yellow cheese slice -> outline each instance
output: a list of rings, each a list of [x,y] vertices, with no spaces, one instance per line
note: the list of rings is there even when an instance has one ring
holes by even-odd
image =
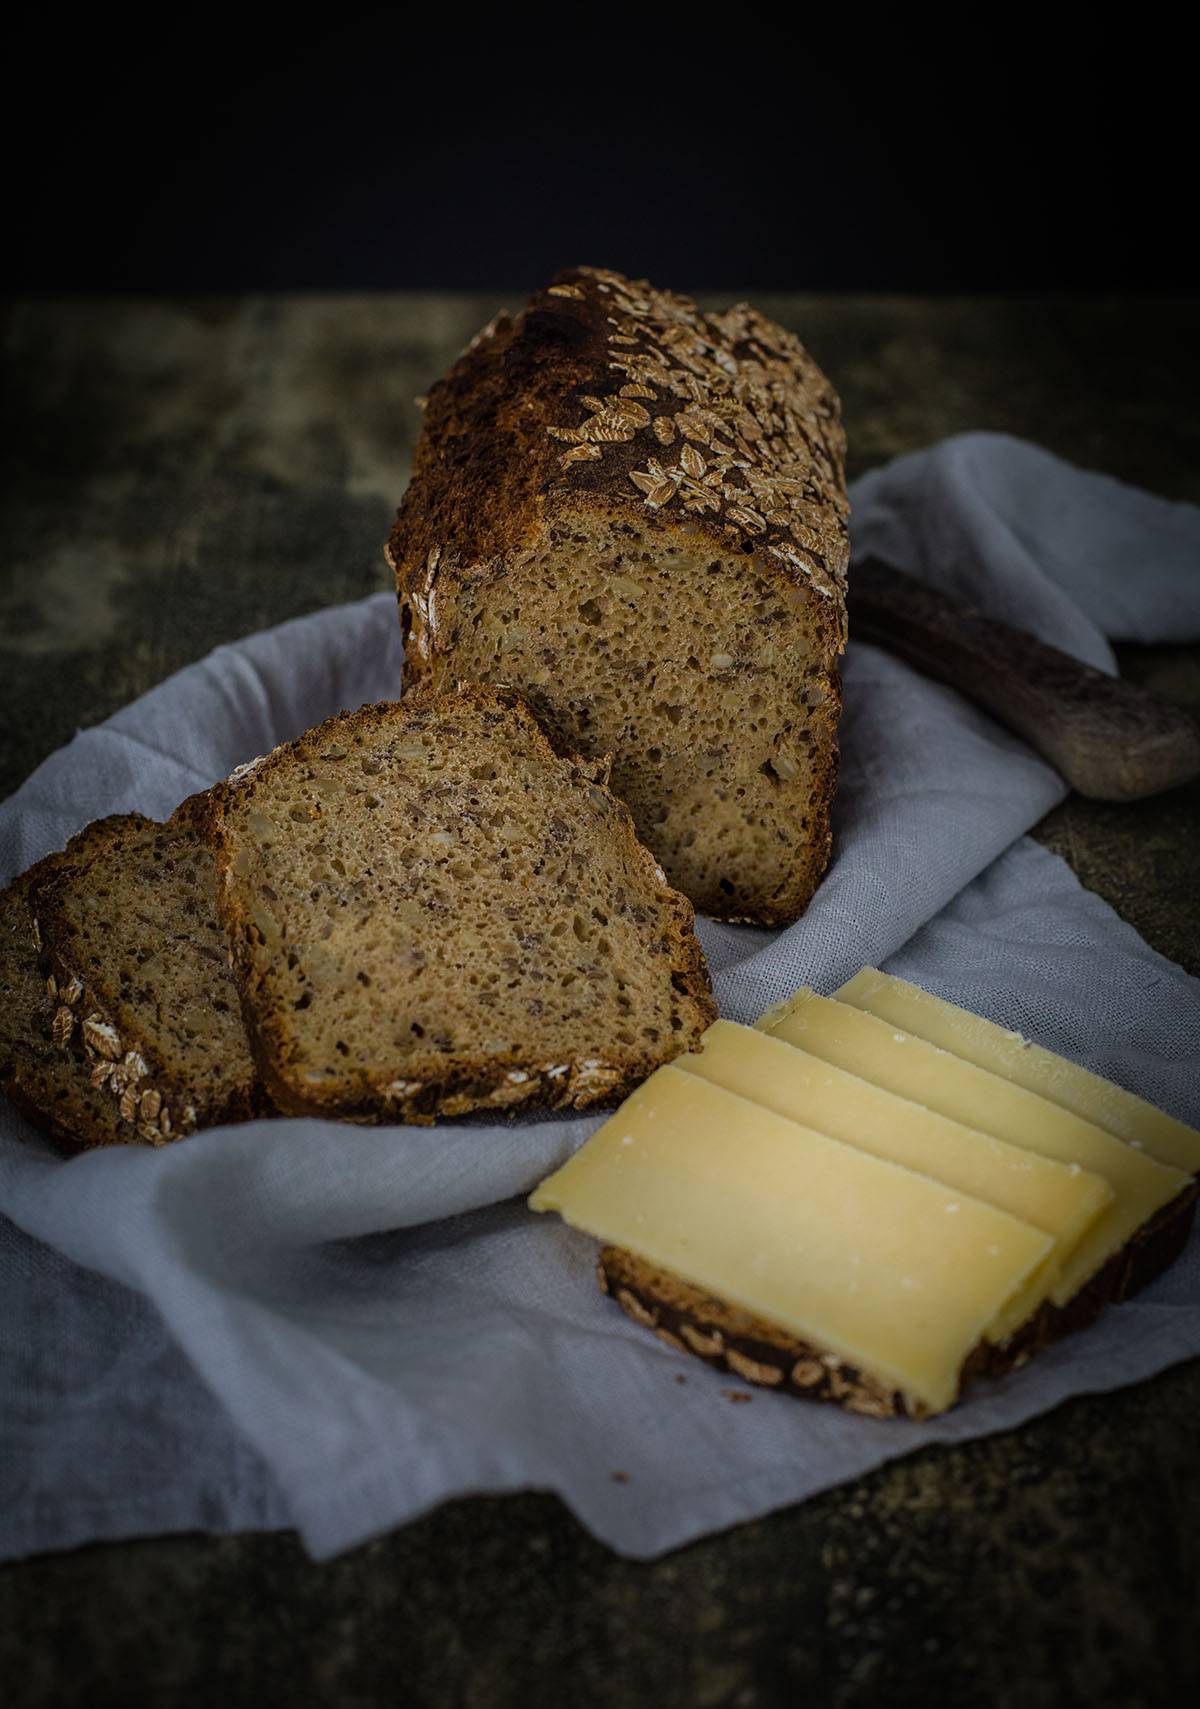
[[[1008,1299],[1046,1261],[1054,1242],[1043,1231],[932,1180],[806,1128],[670,1065],[653,1074],[575,1155],[536,1189],[528,1202],[535,1211],[557,1210],[574,1228],[624,1247],[899,1390],[930,1410],[944,1410],[956,1399],[962,1366]]]
[[[1111,1133],[1160,1162],[1200,1175],[1200,1133],[1130,1092],[992,1022],[941,999],[903,980],[866,967],[837,992],[837,998],[1052,1101]]]
[[[678,1057],[673,1065],[838,1140],[892,1161],[1002,1209],[1051,1235],[1054,1245],[1048,1261],[1006,1302],[987,1339],[1002,1342],[1043,1302],[1060,1278],[1063,1264],[1115,1195],[1102,1177],[971,1129],[856,1076],[767,1033],[719,1020],[704,1033],[700,1053]]]
[[[1187,1174],[1157,1162],[1094,1125],[1046,1099],[919,1039],[864,1011],[805,989],[762,1017],[757,1026],[817,1056],[959,1122],[1057,1160],[1096,1173],[1111,1184],[1116,1198],[1078,1242],[1049,1297],[1061,1306],[1154,1215],[1190,1184]]]

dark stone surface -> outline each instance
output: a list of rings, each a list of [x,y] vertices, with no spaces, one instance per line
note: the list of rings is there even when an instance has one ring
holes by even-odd
[[[461,1500],[325,1566],[309,1562],[292,1536],[183,1537],[92,1548],[0,1568],[0,1697],[6,1704],[401,1703],[759,1706],[781,1704],[1148,1705],[1185,1699],[1200,1686],[1200,1482],[1194,1473],[1200,1363],[1118,1394],[1077,1400],[1007,1435],[915,1455],[855,1483],[649,1564],[623,1561],[589,1538],[554,1498],[534,1494]],[[6,386],[21,425],[0,532],[0,793],[12,788],[55,746],[223,639],[388,584],[381,551],[419,420],[410,403],[498,305],[475,298],[383,297],[19,305],[5,314]],[[1174,497],[1200,499],[1200,417],[1195,410],[1200,304],[1176,302],[758,298],[805,337],[844,397],[854,471],[962,428],[1000,428]],[[1200,973],[1200,898],[1195,851],[1200,785],[1128,807],[1068,799],[1037,832],[1160,951]],[[1200,647],[1122,648],[1122,669],[1162,694],[1200,710]]]

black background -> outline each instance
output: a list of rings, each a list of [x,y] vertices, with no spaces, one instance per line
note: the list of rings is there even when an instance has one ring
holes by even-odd
[[[1090,34],[1064,45],[1054,12],[953,11],[935,31],[882,24],[872,8],[834,28],[797,9],[446,12],[439,27],[400,8],[344,8],[305,19],[297,12],[155,10],[138,18],[29,16],[10,30],[5,110],[10,292],[137,292],[374,287],[526,288],[565,264],[587,261],[689,288],[956,291],[1141,291],[1189,289],[1196,158],[1189,54],[1180,40],[1146,37],[1139,19],[1104,25],[1100,11],[1071,14]]]

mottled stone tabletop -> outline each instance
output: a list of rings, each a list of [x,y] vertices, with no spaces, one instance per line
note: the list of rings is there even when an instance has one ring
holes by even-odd
[[[855,1483],[649,1564],[622,1561],[590,1538],[552,1496],[464,1498],[329,1565],[310,1563],[292,1534],[173,1538],[95,1547],[0,1568],[0,1696],[6,1704],[261,1703],[680,1706],[906,1703],[1134,1706],[1173,1702],[1200,1688],[1200,1478],[1197,1473],[1200,1361],[1113,1396],[1077,1399],[1005,1436],[916,1454]],[[502,298],[386,295],[21,303],[4,311],[5,384],[12,423],[0,556],[0,795],[59,744],[222,640],[388,585],[381,551],[420,420],[413,403]],[[802,335],[843,395],[853,473],[963,428],[1004,429],[1164,494],[1200,502],[1200,302],[770,297],[755,300]],[[1200,974],[1200,894],[1195,853],[1200,785],[1128,807],[1067,800],[1036,831],[1161,952]],[[1200,647],[1122,648],[1122,670],[1167,697],[1200,711]]]

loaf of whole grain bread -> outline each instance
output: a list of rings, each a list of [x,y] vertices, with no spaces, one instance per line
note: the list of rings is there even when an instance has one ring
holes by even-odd
[[[686,299],[607,271],[564,271],[514,318],[502,315],[480,334],[429,396],[412,479],[388,543],[406,641],[405,682],[491,681],[519,689],[556,734],[584,755],[613,754],[612,784],[673,884],[709,915],[778,925],[793,920],[807,904],[828,860],[846,610],[847,517],[838,398],[798,340],[748,307],[707,315]]]

